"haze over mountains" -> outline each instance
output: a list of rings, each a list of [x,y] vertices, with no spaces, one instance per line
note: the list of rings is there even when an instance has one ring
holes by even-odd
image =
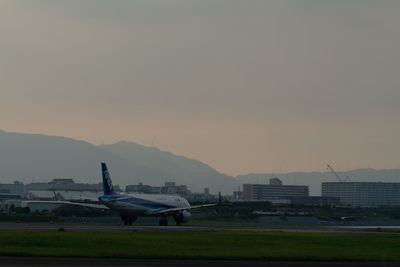
[[[230,193],[237,187],[238,183],[234,178],[220,173],[203,163],[167,152],[161,151],[153,147],[147,147],[127,142],[121,142],[111,145],[96,146],[84,141],[78,141],[70,138],[32,134],[9,133],[0,130],[0,166],[1,172],[0,179],[2,183],[18,180],[23,182],[42,181],[48,181],[53,178],[68,177],[74,178],[76,181],[94,183],[101,182],[100,162],[107,162],[114,183],[122,185],[142,183],[153,185],[163,185],[165,181],[173,181],[179,184],[186,184],[193,192],[201,192],[206,187],[210,187],[211,192],[219,192]]]
[[[114,183],[122,185],[142,183],[155,186],[163,184],[167,181],[173,181],[179,184],[185,184],[194,192],[201,192],[208,186],[213,194],[219,191],[225,194],[231,193],[244,183],[266,183],[271,176],[276,176],[286,184],[309,185],[311,195],[320,195],[321,182],[330,181],[337,181],[333,174],[326,172],[276,174],[267,173],[242,175],[235,177],[222,174],[209,166],[197,160],[175,155],[169,152],[161,151],[154,147],[148,147],[133,143],[123,141],[111,144],[96,146],[84,141],[80,141],[64,137],[49,136],[38,134],[27,134],[7,132],[0,130],[0,183],[8,183],[17,180],[27,183],[31,182],[48,181],[54,178],[73,178],[78,182],[96,183],[101,182],[100,173],[100,162],[104,161],[108,163],[111,175]],[[351,181],[377,181],[400,182],[400,169],[381,170],[367,169],[360,169],[352,171],[337,173],[342,177],[349,177]]]

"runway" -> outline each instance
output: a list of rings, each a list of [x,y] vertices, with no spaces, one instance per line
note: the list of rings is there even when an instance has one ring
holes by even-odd
[[[88,224],[68,224],[58,223],[54,224],[38,223],[0,223],[0,230],[25,231],[55,231],[62,230],[74,232],[120,232],[143,231],[161,232],[164,231],[212,231],[221,230],[244,231],[271,231],[294,232],[321,232],[344,233],[380,233],[385,234],[385,232],[372,231],[379,227],[370,226],[286,226],[282,225],[266,226],[191,226],[136,226],[110,225]],[[380,227],[379,228],[396,229],[400,229],[400,227]]]

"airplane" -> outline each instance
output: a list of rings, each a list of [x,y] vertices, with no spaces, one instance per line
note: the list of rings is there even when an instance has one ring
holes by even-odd
[[[177,195],[155,194],[129,194],[123,193],[119,194],[114,191],[113,185],[107,168],[106,163],[101,163],[103,186],[103,193],[105,194],[97,198],[103,204],[95,204],[65,201],[59,200],[54,190],[53,191],[55,200],[26,200],[22,201],[25,207],[29,204],[54,204],[80,206],[85,207],[101,209],[110,209],[119,213],[124,225],[131,225],[140,216],[155,216],[160,217],[159,224],[161,226],[167,226],[168,224],[167,216],[172,215],[177,225],[184,223],[190,220],[191,216],[190,210],[198,208],[214,206],[218,203],[191,206],[186,199]]]
[[[167,226],[168,224],[167,216],[172,215],[177,225],[189,221],[191,217],[191,209],[214,206],[218,203],[191,206],[186,199],[177,195],[155,194],[119,194],[115,192],[106,163],[102,162],[101,164],[103,185],[103,192],[104,194],[97,199],[108,208],[119,213],[124,225],[130,225],[140,216],[155,216],[160,217],[159,224],[161,226]]]

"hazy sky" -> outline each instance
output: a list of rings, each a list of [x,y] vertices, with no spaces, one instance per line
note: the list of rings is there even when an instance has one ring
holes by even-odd
[[[105,1],[98,0],[0,1],[0,130],[66,136],[99,144],[125,140],[158,147],[174,153],[198,159],[225,173],[233,175],[256,172],[322,171],[328,163],[340,170],[363,167],[384,168],[400,168],[400,1],[302,0],[259,0],[180,0]]]

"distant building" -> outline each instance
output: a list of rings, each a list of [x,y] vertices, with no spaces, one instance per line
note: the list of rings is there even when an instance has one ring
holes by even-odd
[[[62,185],[69,185],[74,184],[74,180],[70,178],[56,178],[52,180],[49,184]]]
[[[382,206],[396,206],[400,205],[400,183],[372,182],[324,182],[322,185],[322,197],[336,197],[340,199],[341,204],[353,206],[369,206],[373,207]]]
[[[279,179],[275,177],[273,178],[272,178],[268,181],[270,181],[270,185],[282,185],[282,181]]]
[[[161,193],[166,194],[176,194],[182,196],[186,196],[190,194],[190,192],[187,187],[186,185],[176,185],[175,182],[165,182],[165,184],[162,188],[161,186]]]
[[[141,183],[137,184],[139,185],[127,185],[125,190],[129,193],[140,193],[157,194],[161,193],[161,187],[155,187],[148,185],[144,185]]]
[[[0,192],[0,201],[3,200],[21,199],[22,198],[21,195],[17,194],[3,193]]]
[[[0,203],[0,211],[3,212],[9,212],[10,210],[11,209],[17,207],[21,207],[21,200],[17,200],[9,199],[10,200],[5,200],[1,202]]]
[[[144,193],[161,194],[159,193],[166,194],[176,194],[184,197],[190,195],[191,192],[188,189],[186,185],[176,185],[175,182],[165,182],[165,185],[161,187],[157,187],[148,185],[144,185],[140,183],[136,185],[127,185],[126,188],[126,192],[131,193],[135,192],[136,193]]]
[[[230,200],[233,201],[242,201],[244,197],[243,191],[233,191],[233,192],[232,196]]]
[[[85,191],[65,190],[56,190],[52,191],[48,190],[32,190],[27,192],[26,197],[27,199],[32,200],[55,200],[56,198],[59,200],[82,200],[89,199],[87,200],[97,199],[101,194],[102,196],[103,192]]]
[[[25,187],[23,183],[16,181],[12,184],[0,184],[0,198],[6,199],[7,197],[5,196],[11,196],[11,198],[17,198],[17,196],[21,197],[22,199],[25,195]]]
[[[278,200],[287,199],[287,197],[308,197],[309,193],[309,189],[308,186],[281,185],[265,184],[243,184],[243,194],[244,200],[251,201],[274,201]],[[274,179],[273,183],[277,182]]]
[[[55,203],[57,202],[49,203],[42,202],[28,201],[23,201],[21,203],[21,207],[23,208],[25,207],[29,208],[30,212],[51,212],[55,209],[66,204],[61,203]]]
[[[204,188],[204,194],[205,196],[209,196],[210,195],[210,191],[208,187]]]
[[[50,181],[52,182],[46,183],[32,183],[25,185],[25,190],[28,191],[43,191],[48,190],[53,191],[51,190],[80,191],[84,191],[101,192],[103,191],[103,187],[102,183],[92,184],[79,183],[75,183],[73,179],[69,178],[57,178]],[[116,191],[121,191],[118,185],[114,185],[115,192]]]
[[[45,211],[50,212],[59,207],[66,204],[61,203],[41,202],[35,201],[15,200],[7,200],[0,203],[0,211],[5,212],[9,212],[14,208],[18,207],[25,208],[29,208],[30,212],[43,212]]]
[[[103,187],[102,183],[95,184],[75,183],[73,179],[69,178],[57,178],[47,183],[33,183],[25,185],[25,189],[26,191],[25,195],[27,199],[34,200],[54,200],[56,197],[60,200],[92,199],[96,199],[99,195],[103,194]],[[119,192],[121,191],[118,185],[114,185],[115,192]]]
[[[165,187],[175,187],[176,183],[175,185],[175,182],[165,182]]]

